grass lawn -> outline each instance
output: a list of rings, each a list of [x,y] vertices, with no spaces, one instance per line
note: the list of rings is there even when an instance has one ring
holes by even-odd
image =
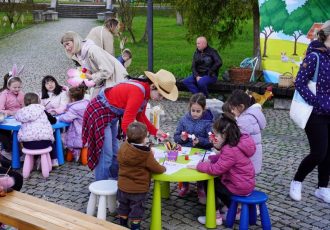
[[[32,24],[33,24],[33,17],[31,13],[24,13],[21,17],[21,19],[12,30],[11,26],[8,21],[4,19],[5,14],[2,12],[0,12],[0,38],[3,36],[13,33],[16,31],[26,27]]]
[[[196,50],[195,43],[188,43],[185,37],[187,30],[184,26],[180,26],[176,25],[175,17],[163,17],[154,15],[154,70],[155,72],[162,68],[163,68],[172,72],[179,78],[187,77],[191,72],[191,65],[193,53]],[[223,66],[221,69],[221,73],[233,66],[239,66],[240,62],[246,57],[251,57],[253,54],[253,44],[252,21],[249,21],[246,26],[241,36],[231,44],[233,45],[219,52],[223,62]],[[139,42],[135,44],[128,42],[125,47],[131,49],[133,56],[133,60],[131,65],[127,71],[132,75],[138,75],[142,74],[144,70],[147,70],[147,43],[143,43]],[[139,41],[144,32],[146,20],[146,16],[135,16],[133,23],[134,34],[138,41]],[[215,43],[210,45],[215,48],[219,45]],[[114,46],[119,47],[118,40]],[[117,54],[119,55],[119,49],[116,47]],[[124,34],[130,38],[128,34]]]

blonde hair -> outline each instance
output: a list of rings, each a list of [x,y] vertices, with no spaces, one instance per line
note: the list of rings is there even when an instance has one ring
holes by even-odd
[[[76,54],[80,52],[81,50],[81,44],[83,40],[79,34],[73,31],[68,31],[62,36],[61,41],[62,46],[65,42],[72,41],[73,43],[73,54]],[[66,52],[67,56],[71,58],[71,56],[72,54],[67,53],[67,50]]]

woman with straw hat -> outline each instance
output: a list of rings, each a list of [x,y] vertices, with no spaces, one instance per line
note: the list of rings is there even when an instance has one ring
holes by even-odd
[[[120,128],[125,135],[129,124],[136,120],[145,124],[150,134],[160,138],[166,133],[155,128],[146,117],[145,112],[147,103],[150,99],[155,100],[160,100],[164,98],[172,101],[176,101],[178,97],[178,90],[176,86],[176,80],[174,76],[171,72],[164,70],[160,70],[156,73],[145,71],[146,77],[140,78],[134,78],[128,77],[128,80],[106,89],[100,92],[98,96],[91,101],[87,107],[84,115],[83,130],[83,143],[88,145],[88,165],[91,170],[94,170],[96,180],[103,180],[111,178],[117,179],[118,175],[118,166],[117,159],[118,141],[117,137],[118,131],[118,120],[121,120]]]

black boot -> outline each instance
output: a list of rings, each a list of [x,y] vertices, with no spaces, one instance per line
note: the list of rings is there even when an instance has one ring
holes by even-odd
[[[131,222],[131,230],[140,230],[140,221],[139,223],[135,223]]]
[[[128,227],[128,219],[126,218],[120,218],[120,224],[121,226]]]

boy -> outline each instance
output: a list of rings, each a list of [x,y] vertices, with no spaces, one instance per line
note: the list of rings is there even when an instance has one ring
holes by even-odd
[[[117,59],[125,68],[128,68],[131,63],[132,59],[132,54],[130,50],[128,49],[124,49],[121,56],[118,56]]]
[[[120,225],[127,227],[129,218],[131,222],[131,229],[135,230],[140,229],[140,225],[144,212],[144,204],[148,190],[149,190],[151,178],[151,173],[162,173],[166,171],[165,167],[160,165],[155,159],[150,149],[146,144],[147,130],[146,126],[140,122],[132,122],[127,129],[127,140],[121,146],[118,152],[119,173],[118,184],[117,199],[119,203],[118,212],[120,219]]]

